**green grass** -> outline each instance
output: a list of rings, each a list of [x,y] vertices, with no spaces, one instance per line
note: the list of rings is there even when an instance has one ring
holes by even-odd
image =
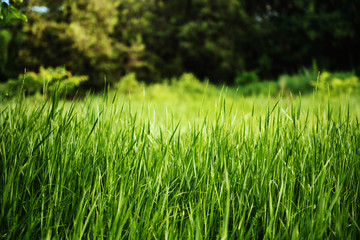
[[[326,238],[355,239],[360,238],[360,141],[358,96],[339,98],[329,101],[314,94],[301,98],[242,98],[231,90],[220,92],[212,88],[207,94],[187,94],[159,87],[131,96],[108,94],[101,96],[89,96],[82,100],[69,102],[21,99],[0,103],[0,237],[6,239],[79,239],[83,238],[134,239],[247,239],[261,238],[282,239],[322,239]]]

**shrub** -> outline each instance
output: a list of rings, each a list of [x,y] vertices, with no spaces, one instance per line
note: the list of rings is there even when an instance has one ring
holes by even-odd
[[[200,81],[194,74],[190,73],[183,73],[178,79],[174,78],[171,82],[172,86],[184,92],[200,93],[204,92],[205,88],[206,88],[205,84]]]
[[[259,78],[257,72],[257,71],[253,70],[255,71],[244,71],[239,75],[235,78],[235,84],[239,86],[254,83],[259,82]]]
[[[315,71],[314,71],[307,69],[301,69],[297,74],[293,75],[284,74],[280,76],[278,80],[282,90],[286,90],[290,91],[294,93],[300,93],[298,92],[304,93],[311,92],[313,88],[312,87],[311,82],[315,80],[317,76],[316,75]]]
[[[26,95],[31,95],[42,92],[46,94],[52,92],[57,88],[59,92],[65,95],[69,93],[73,93],[80,84],[81,83],[88,80],[88,76],[74,76],[68,71],[64,67],[48,68],[40,67],[39,73],[31,72],[24,74],[20,74],[17,79],[8,81],[5,89],[8,96],[14,96],[17,91],[22,87]]]
[[[342,72],[330,73],[325,71],[321,73],[319,78],[318,81],[313,81],[312,84],[315,88],[318,91],[323,94],[326,94],[330,89],[330,93],[334,95],[339,95],[353,92],[355,90],[359,87],[358,81],[358,77],[353,73],[349,72]]]
[[[118,83],[116,83],[114,87],[120,92],[124,93],[129,94],[138,90],[140,90],[143,88],[143,84],[138,81],[136,77],[136,74],[132,72],[130,72],[122,77]]]

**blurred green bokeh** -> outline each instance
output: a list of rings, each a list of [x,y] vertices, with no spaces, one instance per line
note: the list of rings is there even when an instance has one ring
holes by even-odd
[[[28,17],[28,23],[20,21],[10,14],[6,19],[0,20],[0,80],[4,82],[11,78],[15,78],[26,69],[35,72],[41,67],[64,67],[74,75],[86,75],[90,78],[81,86],[93,89],[102,89],[105,81],[113,86],[129,73],[135,73],[138,80],[147,84],[161,82],[172,77],[178,77],[185,72],[191,72],[199,79],[207,79],[213,83],[222,84],[253,85],[257,89],[265,79],[285,78],[294,74],[307,75],[301,69],[311,69],[315,65],[318,70],[333,72],[352,72],[358,76],[360,69],[360,58],[355,49],[360,49],[360,39],[358,31],[360,24],[360,2],[351,0],[337,1],[303,0],[291,1],[216,0],[212,1],[197,0],[177,1],[150,0],[144,1],[136,0],[86,1],[56,0],[52,1],[38,0],[28,0],[11,4]],[[309,75],[298,83],[296,79],[286,80],[294,92],[312,89],[310,81],[316,80],[317,72],[310,79]]]

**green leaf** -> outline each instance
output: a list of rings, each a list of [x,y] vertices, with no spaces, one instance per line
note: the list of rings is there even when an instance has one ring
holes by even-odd
[[[16,8],[10,5],[9,7],[12,14],[17,18],[23,21],[27,22],[27,17],[23,14],[19,12]]]
[[[7,3],[3,2],[1,3],[0,14],[0,18],[5,20],[7,18],[9,11],[9,7]]]

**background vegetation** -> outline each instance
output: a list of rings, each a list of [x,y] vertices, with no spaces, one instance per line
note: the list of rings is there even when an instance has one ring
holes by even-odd
[[[85,1],[56,0],[52,1],[38,0],[25,0],[14,5],[29,18],[27,23],[16,20],[12,15],[0,22],[0,78],[3,82],[11,78],[14,79],[26,69],[35,72],[42,66],[46,68],[64,67],[74,75],[86,75],[90,78],[81,86],[96,89],[102,89],[105,80],[113,85],[129,72],[134,72],[139,80],[146,83],[162,82],[165,78],[178,77],[185,72],[192,72],[198,79],[207,79],[213,83],[241,84],[254,83],[268,79],[277,80],[280,75],[288,74],[293,75],[305,67],[312,73],[315,64],[318,71],[354,71],[354,76],[359,72],[360,60],[355,49],[360,49],[360,39],[358,29],[360,29],[360,2],[351,0],[335,1],[305,0],[290,1],[216,0],[212,1],[194,0],[181,1],[173,0],[168,1],[156,0],[141,1],[137,0]],[[307,81],[295,87],[294,91],[308,89]],[[311,80],[316,79],[316,72]]]

